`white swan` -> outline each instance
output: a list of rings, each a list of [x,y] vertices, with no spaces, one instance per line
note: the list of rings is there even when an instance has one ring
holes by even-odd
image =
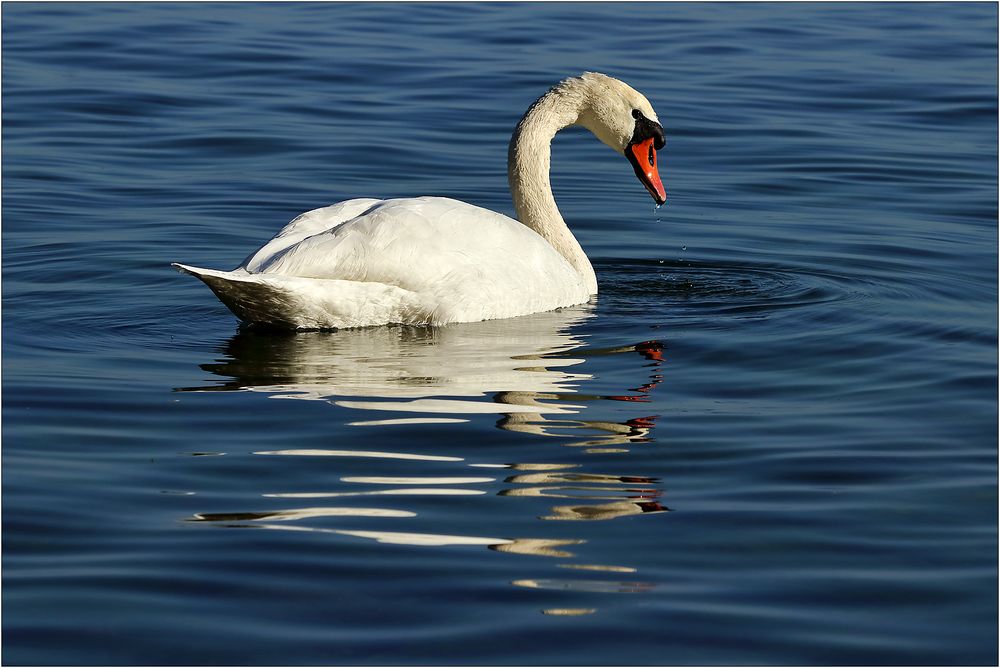
[[[550,143],[556,132],[570,125],[581,125],[630,161],[637,176],[659,205],[667,199],[657,170],[656,151],[664,146],[663,130],[647,98],[624,83],[602,74],[590,72],[558,83],[530,107],[515,129],[508,150],[508,179],[519,221],[461,201],[438,197],[349,200],[301,214],[232,272],[172,265],[203,280],[236,316],[247,322],[299,329],[345,328],[395,323],[436,325],[514,317],[583,303],[597,292],[596,275],[584,251],[559,214],[549,183]]]

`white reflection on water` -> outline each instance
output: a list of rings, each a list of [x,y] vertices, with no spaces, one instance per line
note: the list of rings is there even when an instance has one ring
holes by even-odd
[[[603,581],[591,580],[544,579],[526,579],[513,581],[511,584],[522,587],[537,589],[550,589],[608,593],[641,593],[649,591],[655,587],[655,583],[640,582]]]
[[[486,494],[486,491],[461,488],[439,488],[420,487],[416,488],[381,489],[352,492],[318,492],[296,493],[279,493],[263,494],[264,497],[277,498],[323,498],[383,495],[384,496],[458,496],[481,495]]]
[[[608,572],[634,573],[638,570],[631,567],[627,567],[607,565],[583,564],[559,564],[558,567],[567,569],[584,570]]]
[[[655,424],[655,416],[639,416],[621,423],[570,418],[586,409],[586,400],[643,401],[662,378],[657,368],[628,394],[608,396],[581,395],[580,388],[593,376],[570,370],[592,356],[638,353],[655,364],[660,363],[660,346],[656,341],[605,349],[587,348],[584,339],[571,329],[593,315],[591,305],[583,306],[516,318],[443,327],[387,327],[289,334],[244,330],[226,342],[224,361],[202,364],[203,369],[226,380],[182,391],[246,391],[266,393],[273,398],[328,401],[338,406],[361,410],[412,414],[407,417],[350,421],[349,425],[362,427],[463,423],[468,415],[499,414],[498,429],[566,439],[564,444],[596,453],[625,452],[628,446],[646,442]],[[339,455],[340,451],[277,450],[258,454]]]
[[[348,423],[360,427],[462,423],[475,414],[499,414],[499,429],[562,439],[563,443],[594,453],[621,452],[650,440],[656,416],[643,416],[620,422],[583,419],[579,414],[593,401],[643,402],[660,381],[661,344],[650,342],[603,349],[590,348],[571,328],[592,316],[589,306],[512,319],[435,328],[388,327],[288,335],[245,330],[226,342],[224,360],[201,366],[222,380],[214,384],[180,391],[245,391],[265,393],[273,398],[324,401],[344,408],[410,414]],[[353,449],[289,448],[253,452],[258,456],[395,460],[408,467],[397,475],[343,475],[327,488],[302,491],[257,490],[258,500],[285,500],[372,498],[404,502],[407,497],[470,497],[492,493],[502,497],[542,497],[569,500],[537,518],[544,521],[591,521],[667,511],[657,500],[660,494],[656,477],[579,472],[580,464],[530,463],[465,464],[463,456]],[[417,514],[410,510],[369,508],[309,507],[296,509],[196,513],[189,521],[214,523],[219,526],[309,532],[415,547],[482,546],[500,552],[568,559],[576,556],[566,547],[586,542],[581,538],[479,536],[330,527],[339,517],[406,518]],[[600,396],[580,392],[592,375],[572,370],[592,356],[638,354],[648,362],[644,377],[626,395]],[[652,584],[586,580],[522,579],[511,582],[517,587],[604,592],[645,592]],[[630,566],[583,564],[572,566],[580,571],[635,573]],[[589,615],[595,608],[546,608],[545,615]],[[506,468],[508,477],[468,475],[473,467],[492,475]],[[437,466],[425,475],[415,475],[412,467]]]
[[[189,521],[207,521],[207,522],[260,520],[265,519],[271,521],[289,521],[320,517],[414,517],[416,513],[409,511],[389,509],[373,508],[312,507],[304,508],[265,512],[239,513],[198,513]]]
[[[346,476],[341,478],[341,482],[368,484],[412,485],[437,484],[441,485],[454,484],[469,484],[493,482],[496,478],[486,477],[434,477],[378,476]]]
[[[245,330],[230,339],[224,350],[229,360],[201,366],[214,374],[233,378],[220,385],[196,389],[239,390],[265,392],[276,398],[315,399],[343,402],[347,397],[364,400],[348,404],[362,409],[371,399],[393,399],[391,410],[397,411],[454,413],[492,411],[486,402],[460,400],[437,411],[433,402],[417,400],[448,398],[482,398],[496,392],[524,392],[528,394],[574,392],[577,384],[591,377],[565,370],[585,360],[564,355],[584,343],[567,330],[593,315],[589,305],[523,317],[434,328],[397,326],[321,332],[282,334]],[[374,400],[372,410],[391,409]],[[551,404],[547,410],[565,411],[569,408]]]
[[[287,449],[274,451],[260,451],[253,453],[259,455],[309,456],[353,457],[430,461],[462,461],[462,458],[445,456],[387,452],[352,450],[308,449]]]
[[[593,614],[597,610],[593,608],[552,608],[550,609],[545,609],[541,612],[546,615],[561,616],[579,616]]]

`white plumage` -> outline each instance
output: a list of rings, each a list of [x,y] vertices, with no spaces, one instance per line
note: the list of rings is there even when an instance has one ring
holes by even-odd
[[[434,325],[512,317],[586,302],[591,294],[580,276],[541,236],[511,218],[452,199],[425,197],[389,200],[355,199],[302,214],[233,272],[220,272],[176,265],[202,279],[237,316],[246,321],[301,328],[338,328],[390,323]]]
[[[516,129],[511,144],[508,171],[520,221],[461,201],[438,197],[398,199],[353,199],[301,214],[233,271],[226,272],[175,264],[176,268],[200,278],[243,321],[300,329],[344,328],[394,323],[436,325],[514,317],[583,303],[597,291],[596,277],[585,253],[564,223],[552,198],[548,175],[550,142],[556,131],[579,121],[604,140],[633,108],[655,121],[655,115],[646,99],[623,83],[600,74],[589,73],[561,83],[532,105]],[[615,119],[601,119],[600,113],[615,113]],[[608,95],[622,98],[609,106]],[[617,147],[622,152],[628,144],[627,138]]]

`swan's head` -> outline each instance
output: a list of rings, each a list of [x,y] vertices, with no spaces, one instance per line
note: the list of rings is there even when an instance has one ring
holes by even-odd
[[[666,202],[666,195],[658,170],[656,152],[665,146],[665,136],[656,114],[648,100],[640,93],[620,80],[598,73],[588,72],[579,77],[566,80],[563,84],[567,93],[571,90],[585,97],[577,123],[587,128],[604,143],[626,157],[632,166],[639,180],[658,204]]]

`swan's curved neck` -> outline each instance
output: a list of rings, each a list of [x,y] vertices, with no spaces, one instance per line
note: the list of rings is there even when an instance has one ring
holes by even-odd
[[[578,271],[593,295],[597,292],[597,281],[593,268],[583,249],[562,218],[552,194],[549,176],[550,168],[551,141],[559,130],[578,122],[586,104],[584,98],[555,88],[538,99],[523,116],[512,136],[508,152],[508,180],[518,220],[541,235]]]

